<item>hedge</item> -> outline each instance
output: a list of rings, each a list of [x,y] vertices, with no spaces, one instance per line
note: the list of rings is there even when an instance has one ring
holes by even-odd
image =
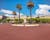
[[[42,18],[32,18],[31,21],[34,23],[50,23],[50,19]],[[31,19],[26,19],[29,24],[30,22],[30,20]]]
[[[23,18],[22,20],[21,18],[19,22],[19,19],[16,19],[14,20],[16,24],[20,24],[24,22]]]
[[[27,23],[31,23],[30,22],[31,19],[32,23],[50,23],[50,18],[30,18],[32,19],[28,18],[30,19],[26,19]],[[15,24],[19,24],[19,19],[13,19],[15,20],[7,19],[3,19],[5,20],[0,19],[0,24],[2,22],[6,23],[4,22],[8,22],[9,24],[9,21],[14,21]],[[20,24],[23,23],[24,23],[24,19],[20,19]]]

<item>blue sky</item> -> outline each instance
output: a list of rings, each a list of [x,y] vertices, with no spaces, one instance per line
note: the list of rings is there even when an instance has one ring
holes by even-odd
[[[0,9],[4,9],[14,11],[18,12],[17,8],[16,7],[16,6],[18,3],[22,5],[23,9],[22,7],[21,13],[28,15],[29,15],[29,9],[27,7],[27,2],[29,2],[29,0],[0,0]],[[32,0],[32,1],[34,4],[33,11],[32,9],[32,14],[37,14],[35,13],[36,9],[40,8],[38,7],[40,3],[41,4],[44,5],[42,4],[50,5],[50,0]]]

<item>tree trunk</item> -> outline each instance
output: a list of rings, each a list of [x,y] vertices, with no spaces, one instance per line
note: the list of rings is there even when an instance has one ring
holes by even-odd
[[[32,12],[31,14],[32,9],[30,7],[30,25],[32,22]]]
[[[14,24],[15,22],[15,14],[14,16]]]
[[[19,11],[19,24],[20,22],[20,9]]]

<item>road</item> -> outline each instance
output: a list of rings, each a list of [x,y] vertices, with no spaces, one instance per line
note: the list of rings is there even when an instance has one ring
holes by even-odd
[[[0,24],[0,40],[50,40],[50,24],[40,24],[40,27],[14,27],[9,24]]]

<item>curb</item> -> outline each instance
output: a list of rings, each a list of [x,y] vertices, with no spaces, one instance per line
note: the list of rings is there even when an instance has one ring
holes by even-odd
[[[18,26],[23,27],[24,26],[28,27],[33,26],[39,26],[39,24],[24,24],[26,25],[22,24],[11,24],[11,26]]]

